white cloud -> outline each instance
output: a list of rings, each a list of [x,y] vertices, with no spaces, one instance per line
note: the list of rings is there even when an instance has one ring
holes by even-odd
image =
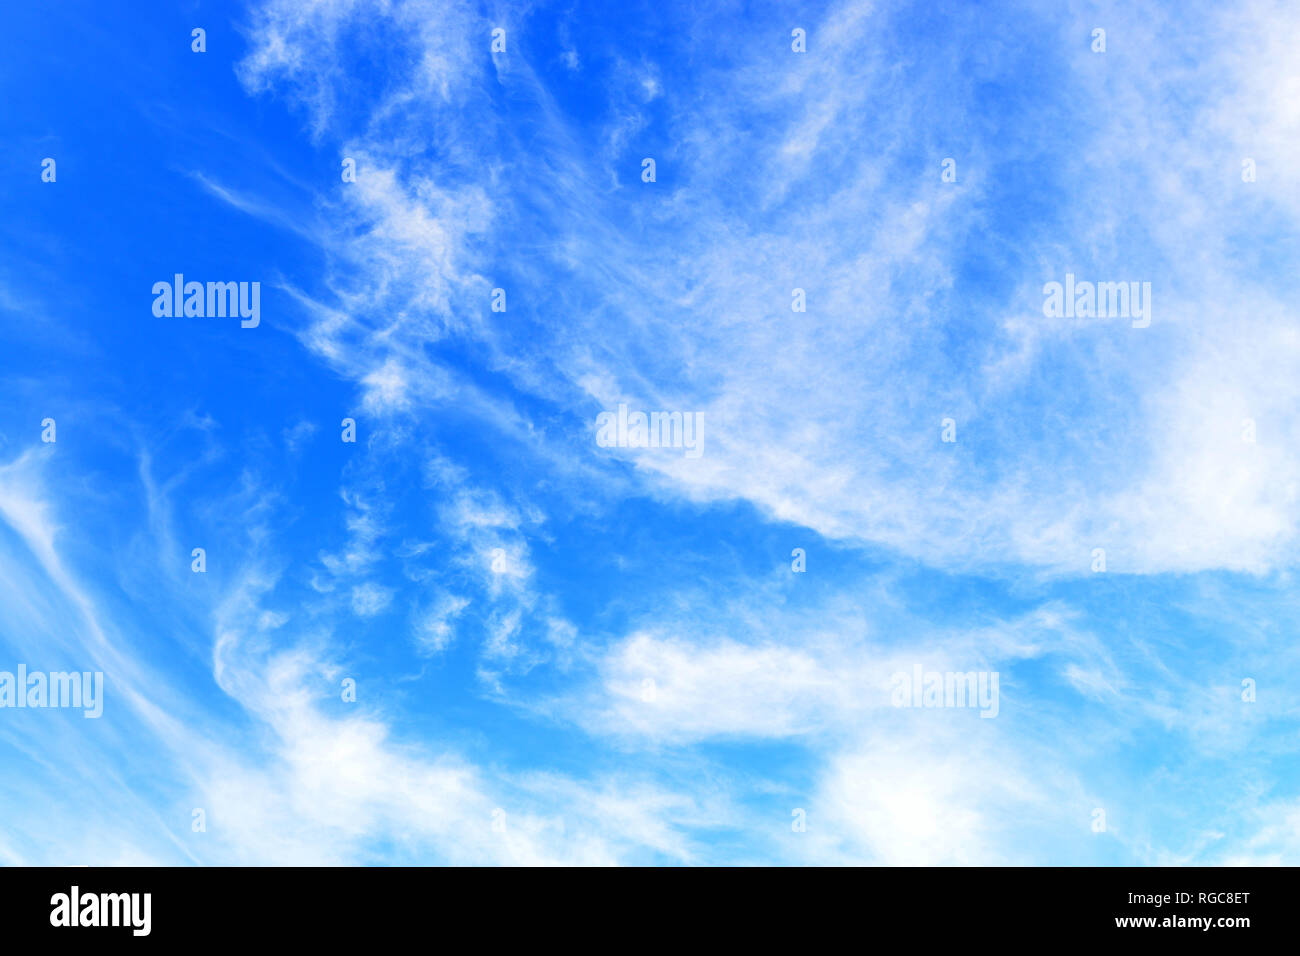
[[[351,594],[351,600],[354,613],[363,617],[373,616],[381,612],[389,606],[393,597],[393,590],[368,582],[353,587]]]
[[[416,641],[421,648],[432,653],[444,651],[455,638],[453,622],[470,603],[469,599],[451,594],[445,594],[438,599],[427,613],[420,618],[416,628]]]

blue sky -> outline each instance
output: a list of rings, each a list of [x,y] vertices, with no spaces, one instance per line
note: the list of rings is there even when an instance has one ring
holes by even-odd
[[[135,4],[128,15],[89,2],[7,10],[0,60],[0,204],[0,671],[103,671],[105,711],[0,708],[0,862],[11,864],[1269,864],[1300,860],[1295,566],[1300,546],[1300,382],[1298,11],[1288,4],[1113,4],[529,4],[272,2]],[[701,453],[599,444],[596,418],[619,407],[699,415]],[[1044,285],[1078,280],[1150,283],[1150,319],[1046,316]],[[260,319],[154,315],[154,283],[260,282]],[[997,673],[998,709],[895,707],[898,673]]]

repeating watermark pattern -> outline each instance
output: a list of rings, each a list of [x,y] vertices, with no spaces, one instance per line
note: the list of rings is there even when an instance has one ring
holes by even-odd
[[[980,671],[958,672],[925,671],[920,663],[914,665],[911,672],[900,671],[891,676],[891,703],[896,708],[979,708],[981,718],[993,718],[999,714],[999,672]]]
[[[600,448],[666,448],[683,449],[686,458],[697,459],[703,454],[703,412],[659,411],[647,413],[639,411],[629,412],[626,404],[620,403],[617,412],[603,411],[596,418],[597,431],[596,442]]]
[[[138,88],[113,55],[68,86],[107,97],[12,96],[23,116],[13,150],[15,267],[0,275],[0,310],[19,316],[11,419],[0,416],[0,550],[15,593],[0,703],[14,754],[0,769],[47,768],[0,802],[22,839],[0,857],[186,860],[192,861],[745,862],[927,862],[1012,860],[1027,842],[1090,862],[1283,857],[1295,842],[1271,837],[1290,807],[1262,803],[1218,839],[1153,848],[1143,834],[1216,772],[1224,735],[1267,753],[1293,696],[1261,620],[1282,602],[1253,601],[1242,653],[1183,621],[1233,603],[1180,594],[1179,577],[1294,571],[1294,439],[1287,260],[1293,237],[1292,82],[1285,69],[1299,18],[1179,35],[1174,45],[1129,18],[1011,8],[967,26],[961,18],[868,17],[868,0],[825,11],[753,11],[739,24],[718,16],[515,17],[509,10],[429,11],[419,2],[318,5],[262,0],[229,31],[165,20],[166,81]],[[34,921],[55,926],[151,934],[151,894],[124,882],[81,888],[58,876],[34,898]],[[1051,744],[1073,724],[1127,745],[1101,762]],[[983,787],[987,744],[1043,787]],[[536,720],[583,739],[534,769]],[[82,784],[110,775],[119,787],[48,805],[85,755]],[[66,340],[78,348],[43,382],[18,367]],[[95,262],[97,232],[76,234],[85,215],[132,230]],[[148,679],[94,650],[124,632],[123,657],[150,656]],[[1142,802],[1169,782],[1168,728],[1186,764],[1162,807]],[[184,722],[151,722],[146,697],[186,702]],[[1203,834],[1222,808],[1189,805],[1178,826]],[[28,666],[110,666],[116,710],[105,715],[105,672],[30,670]],[[697,780],[656,756],[668,748],[699,754]],[[989,27],[1028,44],[1034,56],[1002,59]],[[124,296],[132,335],[100,322]],[[66,651],[23,650],[40,633],[67,637]],[[259,337],[261,294],[272,282],[272,325]],[[1000,724],[1000,671],[1006,665],[1014,696]],[[1068,135],[1025,138],[1081,114]],[[118,789],[152,809],[122,814]],[[1127,902],[1161,906],[1169,896],[1129,893]],[[1162,324],[1152,327],[1154,284],[1162,287]],[[241,118],[231,79],[251,97]],[[108,734],[120,716],[140,733]]]
[[[164,280],[154,283],[151,291],[154,296],[153,313],[156,317],[240,317],[242,328],[256,328],[260,323],[260,281],[222,282],[185,282],[183,274],[177,273],[171,282]]]
[[[104,672],[56,672],[28,671],[26,664],[17,664],[16,672],[0,671],[0,708],[82,708],[86,718],[99,718],[103,711]]]
[[[1052,280],[1043,286],[1044,301],[1043,314],[1049,318],[1133,318],[1132,328],[1147,328],[1151,320],[1151,282],[1109,281],[1105,282],[1077,281],[1074,273],[1067,273],[1064,284]]]

